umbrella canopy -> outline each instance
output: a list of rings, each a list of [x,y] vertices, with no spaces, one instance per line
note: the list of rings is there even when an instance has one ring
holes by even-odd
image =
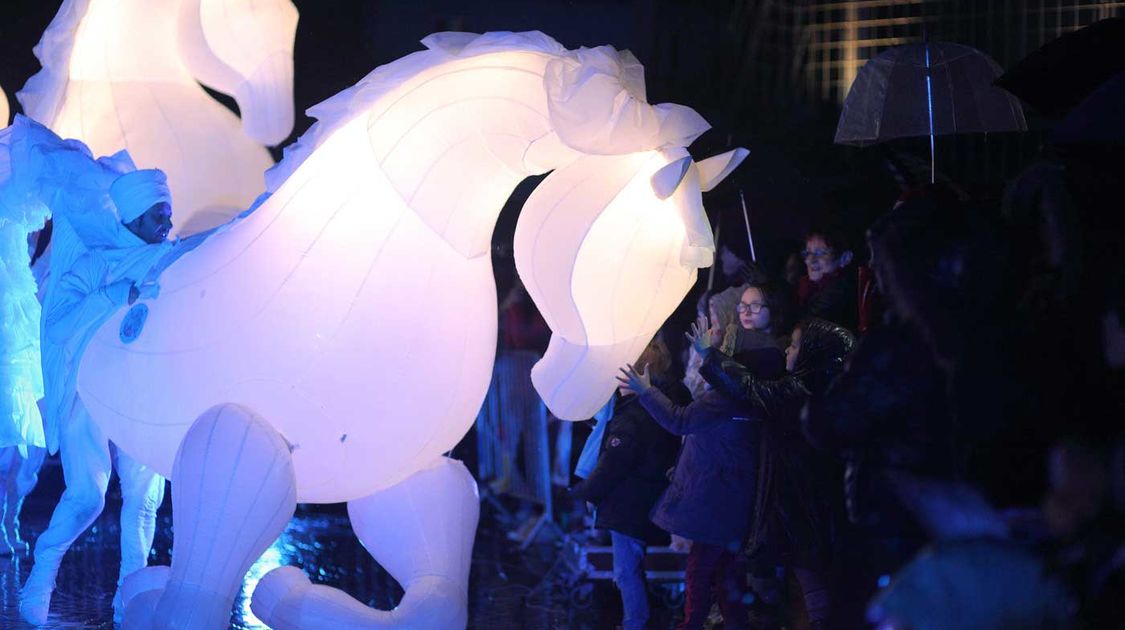
[[[1016,95],[1037,111],[1050,118],[1061,118],[1090,95],[1105,82],[1125,70],[1125,17],[1117,17],[1099,21],[1049,42],[1026,57],[1002,75],[996,82],[998,86]]]
[[[1078,105],[1072,108],[1053,130],[1051,138],[1054,143],[1060,145],[1072,145],[1125,146],[1125,70],[1104,83]]]
[[[976,49],[958,44],[931,42],[894,47],[869,60],[860,70],[845,101],[834,143],[864,146],[897,138],[983,132],[1023,131],[1027,128],[1021,105],[1016,99],[993,85],[1001,70],[996,62]]]

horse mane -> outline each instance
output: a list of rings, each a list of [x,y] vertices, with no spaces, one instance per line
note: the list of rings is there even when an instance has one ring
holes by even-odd
[[[493,32],[482,34],[455,32],[434,33],[420,41],[427,48],[376,68],[354,85],[313,106],[305,112],[317,121],[293,143],[284,149],[283,159],[265,173],[267,192],[272,193],[334,132],[389,93],[398,88],[415,76],[444,62],[498,52],[528,52],[556,56],[570,52],[554,39],[538,31],[523,32]]]
[[[16,95],[23,108],[25,115],[48,126],[53,125],[58,111],[62,105],[69,80],[69,70],[71,54],[75,43],[77,31],[88,10],[92,0],[65,0],[32,51],[41,65],[41,70],[30,78]]]

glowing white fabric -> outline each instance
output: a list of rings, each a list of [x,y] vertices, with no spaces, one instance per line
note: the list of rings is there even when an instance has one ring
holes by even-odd
[[[353,529],[366,549],[405,589],[404,597],[393,611],[374,610],[335,588],[312,584],[302,572],[292,567],[281,567],[265,575],[254,592],[252,610],[259,619],[275,630],[298,630],[302,628],[331,627],[362,629],[397,627],[426,628],[460,628],[467,624],[467,593],[473,542],[479,515],[480,502],[472,476],[460,462],[442,458],[393,487],[347,504]]]
[[[187,434],[175,461],[173,491],[175,546],[171,568],[151,567],[132,573],[123,585],[122,597],[125,608],[124,628],[224,628],[229,624],[231,607],[248,569],[285,528],[296,506],[293,470],[286,443],[264,419],[236,405],[220,405],[206,411]]]
[[[464,624],[464,569],[468,564],[476,502],[462,478],[440,459],[470,427],[489,384],[496,343],[496,296],[488,252],[495,219],[512,188],[526,176],[552,170],[528,202],[516,233],[517,263],[525,284],[554,331],[550,350],[533,374],[537,387],[556,414],[573,420],[593,413],[610,396],[616,367],[634,359],[714,254],[700,196],[746,157],[742,149],[695,164],[682,146],[707,127],[690,109],[646,104],[633,57],[604,48],[571,52],[541,33],[446,34],[426,38],[427,49],[372,71],[362,82],[311,110],[320,120],[267,176],[269,198],[169,266],[160,277],[161,294],[112,316],[87,346],[78,375],[82,401],[110,439],[137,459],[173,476],[173,485],[195,497],[175,512],[198,519],[187,541],[178,525],[177,559],[206,548],[244,564],[278,524],[250,525],[259,490],[230,480],[256,477],[240,466],[273,461],[291,472],[293,497],[304,502],[351,501],[357,530],[407,591],[401,611],[374,618],[343,598],[307,586],[290,571],[278,574],[261,602],[280,622],[303,625],[303,613],[384,624]],[[138,593],[135,606],[164,620],[189,610],[217,620],[238,588],[227,574],[211,582],[201,564],[185,570],[174,557],[167,590]],[[221,432],[214,407],[234,404],[275,434],[245,456],[199,436],[205,426]],[[212,462],[217,456],[233,469],[212,475],[206,463],[184,478],[185,462]]]
[[[27,115],[65,137],[82,139],[96,155],[107,155],[126,148],[140,167],[158,167],[166,171],[176,203],[176,233],[189,234],[221,223],[248,206],[262,189],[261,173],[273,162],[262,144],[276,144],[287,136],[293,124],[292,52],[297,16],[290,0],[65,0],[34,51],[43,67],[17,95]],[[196,79],[219,91],[235,96],[243,121],[203,91]]]
[[[607,45],[591,49],[582,48],[549,64],[545,79],[553,127],[565,144],[584,153],[604,155],[619,155],[668,147],[684,147],[708,129],[709,125],[700,115],[690,108],[674,104],[651,105],[647,102],[643,67],[629,51],[618,51]]]
[[[586,156],[556,171],[535,189],[522,210],[515,235],[516,264],[524,284],[553,332],[548,350],[532,372],[534,386],[555,416],[573,421],[593,417],[616,388],[615,375],[621,366],[636,359],[696,280],[696,267],[711,265],[713,245],[700,200],[701,186],[708,190],[717,180],[701,180],[700,173],[709,169],[725,175],[730,169],[714,169],[713,164],[737,165],[747,154],[741,149],[694,164],[683,147],[614,157]],[[599,176],[606,183],[598,188],[586,188],[583,183]]]
[[[45,447],[45,440],[40,412],[36,403],[43,395],[39,333],[41,309],[36,297],[37,289],[30,267],[28,234],[41,228],[47,217],[47,208],[40,203],[24,203],[30,197],[28,189],[17,190],[7,186],[12,183],[12,153],[13,130],[7,129],[7,103],[5,94],[0,90],[0,188],[0,240],[0,447],[18,446],[25,458],[28,446]]]
[[[496,215],[509,192],[525,176],[556,167],[529,203],[520,233],[528,234],[544,221],[556,221],[551,243],[534,244],[517,235],[519,257],[540,256],[520,268],[528,288],[557,333],[554,348],[586,350],[600,360],[570,361],[566,392],[589,388],[581,400],[597,409],[608,396],[614,382],[604,366],[634,359],[658,325],[691,285],[697,266],[709,264],[713,248],[699,196],[699,171],[680,147],[621,155],[583,156],[556,136],[544,80],[549,63],[572,55],[544,35],[495,33],[478,36],[455,34],[427,38],[429,49],[383,67],[318,110],[325,116],[276,169],[273,195],[239,224],[215,236],[166,271],[139,339],[126,345],[118,335],[124,311],[111,318],[87,349],[79,379],[84,402],[115,444],[166,473],[184,433],[199,413],[219,402],[237,402],[266,418],[292,446],[300,501],[333,502],[364,496],[400,481],[456,444],[473,421],[488,385],[495,347],[496,297],[487,251]],[[675,183],[658,198],[650,178],[664,165],[676,170]],[[612,263],[627,283],[600,285],[591,280]],[[563,417],[574,417],[556,392],[539,389]],[[577,282],[547,269],[574,269]],[[621,295],[603,293],[616,285]]]

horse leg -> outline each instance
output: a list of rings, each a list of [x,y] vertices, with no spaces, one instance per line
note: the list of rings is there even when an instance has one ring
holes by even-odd
[[[122,586],[125,628],[228,628],[232,606],[247,570],[281,533],[295,510],[296,487],[289,447],[279,433],[252,412],[232,403],[211,408],[196,420],[181,443],[173,468],[172,481],[174,544],[171,568],[153,567],[132,573]]]
[[[251,609],[258,618],[276,630],[333,627],[360,629],[398,627],[447,629],[467,626],[467,591],[472,549],[479,513],[479,500],[474,479],[460,462],[441,457],[399,484],[347,504],[354,532],[374,558],[403,586],[406,593],[393,611],[372,610],[336,588],[312,584],[300,570],[285,566],[270,572],[259,583],[253,595]]]

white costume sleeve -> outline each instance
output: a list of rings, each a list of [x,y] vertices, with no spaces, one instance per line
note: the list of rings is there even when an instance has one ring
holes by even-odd
[[[103,283],[108,274],[108,265],[96,252],[88,252],[76,261],[72,267],[60,280],[55,298],[46,314],[45,331],[50,341],[59,344],[65,344],[74,336],[99,325],[118,308],[126,304],[132,282],[126,278],[107,284]]]

